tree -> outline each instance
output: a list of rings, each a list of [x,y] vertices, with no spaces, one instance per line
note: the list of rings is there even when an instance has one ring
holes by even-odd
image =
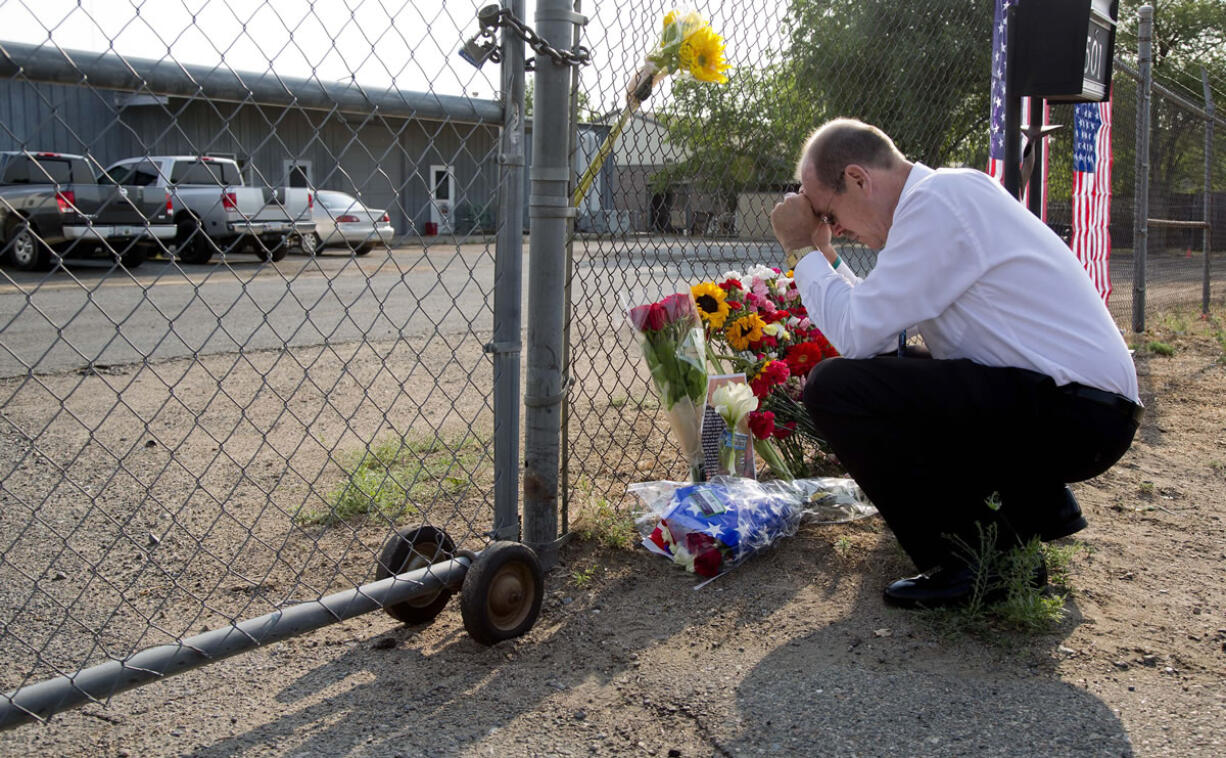
[[[1201,68],[1207,70],[1211,83],[1226,80],[1226,5],[1219,0],[1151,0],[1154,7],[1153,75],[1156,82],[1198,104],[1202,102]],[[1174,106],[1155,95],[1151,102],[1150,167],[1150,212],[1153,217],[1169,218],[1181,215],[1175,205],[1177,196],[1197,194],[1203,190],[1203,151],[1205,122],[1187,110]],[[1122,0],[1116,46],[1117,54],[1127,59],[1135,56],[1137,48],[1137,9],[1142,3],[1137,0]],[[1118,172],[1113,185],[1118,193],[1128,197],[1133,193],[1135,158],[1132,141],[1117,139],[1115,162]],[[1151,243],[1155,249],[1164,247],[1171,231],[1155,227],[1151,232]],[[1197,207],[1188,215],[1200,217],[1198,200]],[[1219,170],[1215,174],[1220,182],[1226,173]]]
[[[884,128],[906,154],[935,166],[961,161],[986,160],[988,104],[992,0],[927,0],[921,3],[902,3],[891,0],[789,0],[787,50],[754,52],[767,63],[756,66],[738,66],[726,87],[678,83],[665,115],[672,140],[687,150],[690,158],[658,176],[658,182],[692,181],[700,189],[716,192],[734,203],[736,193],[748,188],[772,186],[792,181],[796,157],[809,132],[825,120],[838,115],[854,116]]]

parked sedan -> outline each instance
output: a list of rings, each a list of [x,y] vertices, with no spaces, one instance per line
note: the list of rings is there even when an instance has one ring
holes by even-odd
[[[313,219],[316,225],[315,233],[303,235],[302,252],[313,256],[325,248],[334,247],[347,248],[357,255],[364,255],[370,252],[376,244],[390,245],[394,232],[388,213],[383,210],[369,208],[352,196],[339,191],[319,190],[315,196]]]

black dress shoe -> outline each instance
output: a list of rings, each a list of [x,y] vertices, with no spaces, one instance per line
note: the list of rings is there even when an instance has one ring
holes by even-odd
[[[1085,528],[1088,524],[1071,489],[1066,486],[1063,489],[1063,499],[1055,513],[1044,523],[1039,531],[1039,536],[1042,541],[1049,541],[1068,536]]]
[[[885,604],[904,609],[956,607],[968,604],[974,596],[978,568],[959,564],[951,568],[940,567],[916,576],[897,580],[886,587],[883,593]],[[989,604],[1003,600],[1007,592],[998,575],[990,575],[983,590],[983,601]],[[1046,565],[1040,565],[1032,579],[1032,586],[1038,589],[1047,585]]]

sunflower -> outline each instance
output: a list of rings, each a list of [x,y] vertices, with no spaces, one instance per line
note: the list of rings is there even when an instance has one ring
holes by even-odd
[[[682,44],[679,53],[679,60],[682,68],[686,70],[696,79],[703,82],[727,83],[728,79],[723,72],[730,67],[724,60],[724,48],[723,39],[708,26],[704,25],[688,36]]]
[[[702,319],[716,329],[722,328],[730,311],[730,307],[726,301],[727,292],[714,282],[703,282],[692,287],[691,291]]]
[[[755,313],[751,312],[735,321],[727,327],[726,334],[728,343],[736,350],[744,350],[749,349],[750,344],[761,341],[763,334],[762,330],[766,323]]]

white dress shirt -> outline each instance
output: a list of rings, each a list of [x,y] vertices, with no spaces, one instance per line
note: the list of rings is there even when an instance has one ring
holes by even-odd
[[[931,169],[918,163],[913,166],[897,204],[885,247],[879,253],[876,266],[862,281],[835,271],[820,253],[810,253],[794,268],[794,278],[810,318],[846,358],[865,358],[896,349],[898,333],[915,325],[935,359],[968,359],[983,365],[1024,368],[1051,376],[1058,386],[1074,382],[1113,392],[1140,402],[1135,368],[1125,342],[1084,268],[1060,238],[985,173],[968,169]]]

